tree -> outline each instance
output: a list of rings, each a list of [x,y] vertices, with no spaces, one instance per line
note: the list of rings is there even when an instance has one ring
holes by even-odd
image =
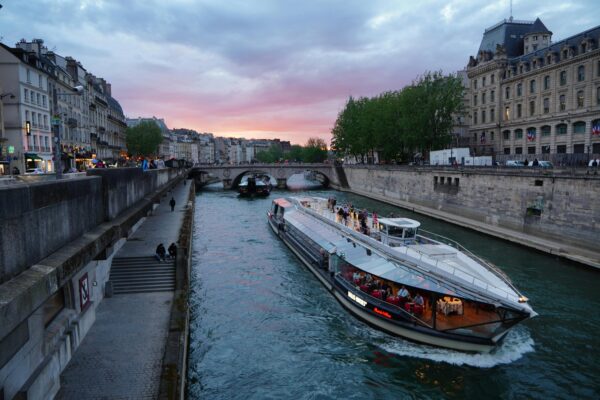
[[[320,163],[324,161],[327,157],[327,146],[324,140],[320,138],[312,137],[308,139],[308,140],[303,150],[303,154],[302,161],[309,163]]]
[[[156,155],[158,152],[158,147],[163,139],[162,133],[157,124],[151,121],[144,121],[134,127],[128,127],[126,131],[126,141],[128,150],[131,155],[138,156],[147,156]]]
[[[256,154],[256,158],[259,162],[266,163],[273,163],[279,161],[283,157],[283,153],[280,147],[276,145],[272,145],[268,150],[262,151]]]
[[[372,98],[349,98],[344,108],[339,114],[332,130],[332,148],[342,155],[353,155],[360,159],[364,156],[375,151],[379,152],[380,158],[399,161],[411,156],[414,151],[424,152],[445,147],[450,143],[454,116],[463,111],[463,87],[461,79],[455,75],[444,76],[439,72],[428,72],[400,91],[389,91]]]

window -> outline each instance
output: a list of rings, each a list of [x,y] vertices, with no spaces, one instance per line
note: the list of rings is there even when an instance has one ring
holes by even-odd
[[[577,107],[580,108],[584,107],[584,92],[583,90],[579,90],[577,93]]]
[[[42,104],[45,108],[46,104],[46,96],[44,95],[42,95]]]
[[[550,154],[550,146],[548,145],[546,145],[541,147],[542,153],[543,154]]]
[[[523,151],[522,147],[515,147],[515,154],[522,154],[523,152]]]
[[[583,154],[584,152],[585,145],[583,144],[574,144],[573,147],[573,153],[578,154]]]
[[[562,154],[566,153],[566,145],[558,145],[557,144],[556,151],[558,154]]]
[[[503,130],[503,139],[506,140],[510,140],[510,132],[509,130],[505,130],[504,132]]]
[[[27,110],[25,112],[25,120],[27,121],[31,121],[30,116],[30,112],[31,111]]]
[[[509,147],[505,147],[504,149],[504,153],[505,155],[509,155],[510,153],[510,149]]]
[[[41,104],[41,97],[39,93],[37,93],[36,96],[36,104],[39,105]]]
[[[510,99],[510,87],[506,87],[505,90],[505,97],[506,99]]]
[[[597,105],[600,105],[600,87],[597,87],[596,92],[596,101]]]
[[[600,59],[597,63],[597,70],[596,68],[597,73],[596,76],[599,77],[600,77]]]
[[[558,124],[556,127],[556,134],[558,135],[562,135],[567,134],[567,125],[563,123],[564,124]]]
[[[485,123],[486,121],[486,112],[485,110],[481,110],[481,123]]]
[[[521,118],[522,116],[522,104],[517,104],[517,118]]]
[[[530,146],[527,148],[528,154],[536,154],[536,150],[535,146]]]
[[[538,37],[537,35],[534,35],[533,38],[534,41],[537,41]]]
[[[484,77],[486,76],[482,77],[482,87],[486,86],[486,77]]]
[[[474,124],[478,124],[478,120],[477,115],[478,115],[476,111],[475,111],[473,115],[473,122]]]
[[[559,96],[559,111],[565,111],[566,109],[566,97],[564,94]]]
[[[548,98],[544,98],[543,101],[543,110],[544,114],[548,114],[550,106],[549,108],[550,99]]]
[[[586,123],[582,121],[578,121],[573,124],[573,133],[577,134],[581,134],[585,133],[586,125]]]
[[[476,106],[478,105],[478,97],[477,95],[473,95],[473,105]]]
[[[579,82],[581,82],[585,80],[585,67],[584,65],[580,65],[577,70],[577,77]]]
[[[546,136],[550,136],[551,134],[551,127],[548,125],[546,125],[541,127],[541,134],[543,137]]]
[[[563,61],[565,59],[567,59],[568,55],[568,50],[566,49],[562,51],[562,57]]]
[[[492,108],[490,110],[490,122],[494,122],[495,120],[495,110],[496,109]]]
[[[517,94],[518,97],[522,96],[522,84],[520,83],[518,84],[517,85],[517,90],[516,88]]]
[[[38,86],[41,88],[42,88],[43,78],[42,80],[42,76],[40,73],[38,76],[38,84],[39,82]]]
[[[481,100],[482,104],[485,104],[486,102],[486,92],[483,92],[481,96]]]
[[[28,83],[31,83],[31,75],[30,70],[27,69],[26,72],[26,78]]]
[[[477,89],[478,85],[477,83],[477,79],[476,78],[473,82],[473,88],[476,89]]]
[[[550,76],[548,75],[547,74],[544,78],[543,84],[544,90],[548,90],[550,87]]]
[[[493,102],[495,101],[495,92],[493,89],[490,93],[490,101]]]
[[[530,83],[530,94],[536,92],[536,82],[535,80],[531,80]]]
[[[494,84],[495,82],[495,75],[493,74],[490,75],[490,80],[491,84]]]
[[[504,119],[507,121],[510,120],[510,107],[506,106],[508,107],[505,107]]]
[[[523,131],[522,129],[518,129],[516,130],[515,131],[515,139],[522,139],[523,137]]]
[[[567,81],[567,72],[563,70],[563,71],[560,72],[560,85],[562,86],[566,85]]]
[[[29,91],[28,89],[24,89],[24,100],[25,102],[29,102]]]
[[[48,116],[46,115],[43,116],[44,123],[44,127],[47,128],[48,128]]]

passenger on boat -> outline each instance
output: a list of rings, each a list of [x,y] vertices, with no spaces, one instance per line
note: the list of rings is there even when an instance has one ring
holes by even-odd
[[[376,228],[378,225],[378,219],[377,214],[378,213],[374,212],[372,214],[372,228]]]
[[[420,294],[418,293],[414,296],[413,302],[417,305],[423,306],[424,304],[424,300]]]
[[[360,283],[362,279],[361,274],[357,271],[355,272],[354,273],[352,277],[354,282],[354,283],[358,284]]]
[[[404,284],[398,292],[398,297],[405,302],[409,300],[411,297],[409,291],[405,288]]]

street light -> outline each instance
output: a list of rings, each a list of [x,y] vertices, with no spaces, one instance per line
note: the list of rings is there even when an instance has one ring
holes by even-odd
[[[52,120],[52,124],[53,140],[55,145],[54,152],[54,167],[57,180],[62,178],[62,154],[60,139],[60,125],[61,121],[60,116],[58,113],[58,95],[57,90],[55,85],[53,88],[53,96],[54,110]],[[78,96],[82,95],[84,91],[84,86],[79,85],[72,88],[74,93],[61,93],[61,95],[66,96]]]

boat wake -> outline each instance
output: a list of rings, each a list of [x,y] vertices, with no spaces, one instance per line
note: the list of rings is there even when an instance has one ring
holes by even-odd
[[[384,343],[378,344],[381,348],[391,353],[401,356],[420,358],[460,366],[464,365],[481,368],[491,368],[498,365],[511,363],[519,359],[525,354],[534,351],[534,342],[528,330],[524,327],[516,327],[508,333],[503,342],[500,346],[489,353],[480,353],[476,354],[466,353],[423,345],[400,339]]]

